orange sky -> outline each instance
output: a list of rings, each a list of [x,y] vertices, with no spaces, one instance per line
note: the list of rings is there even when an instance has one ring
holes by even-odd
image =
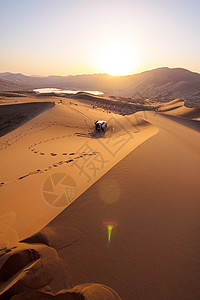
[[[151,0],[103,0],[99,1],[89,0],[78,0],[74,1],[68,0],[36,0],[32,1],[20,0],[0,1],[1,54],[1,63],[0,72],[19,72],[29,75],[48,75],[53,74],[62,75],[92,73],[107,73],[115,75],[126,75],[162,66],[175,67],[181,67],[200,72],[199,54],[200,50],[200,40],[199,36],[200,20],[199,16],[200,8],[200,1],[172,0],[167,1]]]

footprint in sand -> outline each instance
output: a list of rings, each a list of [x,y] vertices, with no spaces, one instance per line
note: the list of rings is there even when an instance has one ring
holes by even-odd
[[[28,176],[31,175],[35,175],[35,174],[43,172],[39,169],[38,170],[28,173],[27,177]]]
[[[60,161],[60,162],[53,164],[53,167],[58,167],[58,166],[63,164],[66,163],[66,161]],[[69,162],[68,160],[67,163],[68,162]]]
[[[65,162],[67,162],[68,163],[73,161],[75,160],[71,159]]]
[[[42,173],[42,172],[39,168],[38,170],[31,172],[18,178],[18,180],[20,180],[25,178],[31,175],[34,175],[38,173]]]
[[[50,170],[54,167],[54,168],[60,166],[60,165],[72,162],[76,159],[80,159],[81,158],[85,155],[97,155],[95,154],[99,152],[88,153],[84,153],[83,151],[82,155],[75,157],[73,158],[75,159],[71,159],[64,161],[60,161],[57,163],[55,163],[52,165],[43,170],[39,169],[35,171],[31,172],[29,172],[29,173],[17,178],[17,180],[20,180],[30,176],[33,175],[40,173],[40,174],[44,172],[46,172]],[[0,182],[0,187],[1,187],[5,184],[4,182]],[[49,153],[53,156],[55,156],[58,154],[53,153]],[[42,152],[39,154],[43,155],[46,154]],[[68,155],[73,155],[76,153],[71,153]],[[67,155],[67,153],[63,153],[63,155]],[[37,152],[35,151],[35,153],[39,153]]]
[[[28,174],[23,176],[22,176],[17,179],[20,180],[28,176]]]

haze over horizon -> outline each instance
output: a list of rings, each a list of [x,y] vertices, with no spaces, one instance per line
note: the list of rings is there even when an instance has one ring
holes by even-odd
[[[100,72],[98,73],[92,73],[68,74],[67,75],[63,74],[62,75],[58,74],[49,74],[45,75],[37,74],[27,74],[20,72],[11,72],[7,71],[3,72],[0,72],[2,75],[7,73],[8,74],[13,74],[17,75],[20,74],[26,76],[35,77],[39,77],[43,78],[48,77],[59,77],[76,76],[93,75],[106,75],[114,77],[123,77],[135,75],[144,73],[150,71],[150,72],[155,70],[155,71],[160,69],[172,69],[170,70],[176,69],[185,70],[194,73],[200,74],[200,72],[195,71],[186,69],[187,68],[180,67],[176,67],[172,68],[165,66],[161,67],[158,67],[153,69],[143,70],[141,72],[139,71],[131,74],[123,75],[114,75],[107,73]]]
[[[200,9],[200,1],[179,0],[164,2],[149,0],[134,1],[128,0],[123,1],[117,0],[102,1],[80,0],[73,1],[59,0],[55,3],[53,0],[31,1],[20,0],[16,2],[12,0],[4,1],[0,0],[1,51],[1,67],[0,72],[22,73],[28,75],[39,75],[43,76],[54,75],[69,75],[103,73],[114,75],[129,75],[164,66],[175,68],[179,67],[200,73],[200,65],[197,60],[200,50],[200,41],[197,29],[200,25],[199,15]]]

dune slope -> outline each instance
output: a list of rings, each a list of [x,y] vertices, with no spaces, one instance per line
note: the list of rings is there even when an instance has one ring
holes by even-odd
[[[24,103],[8,105],[0,105],[0,136],[2,136],[12,131],[29,120],[48,109],[53,107],[55,103],[51,102],[37,102],[33,103]]]
[[[199,200],[199,183],[198,168],[200,161],[199,153],[200,141],[198,132],[157,114],[149,113],[145,115],[147,119],[160,128],[159,133],[138,147],[110,170],[71,205],[39,233],[47,238],[49,245],[55,248],[62,259],[65,272],[71,276],[74,285],[84,282],[97,282],[106,284],[118,292],[122,299],[195,299],[200,298],[198,273],[199,267]],[[107,239],[107,225],[106,221],[114,224],[110,242]],[[104,194],[104,189],[108,190]]]

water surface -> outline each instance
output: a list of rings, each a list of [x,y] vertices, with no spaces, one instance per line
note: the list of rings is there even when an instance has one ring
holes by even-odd
[[[32,90],[35,92],[42,93],[60,93],[73,94],[77,94],[79,92],[84,92],[89,93],[95,95],[102,95],[105,93],[98,91],[93,91],[77,90],[71,90],[67,89],[65,90],[54,88],[43,88],[41,89],[36,89]]]

